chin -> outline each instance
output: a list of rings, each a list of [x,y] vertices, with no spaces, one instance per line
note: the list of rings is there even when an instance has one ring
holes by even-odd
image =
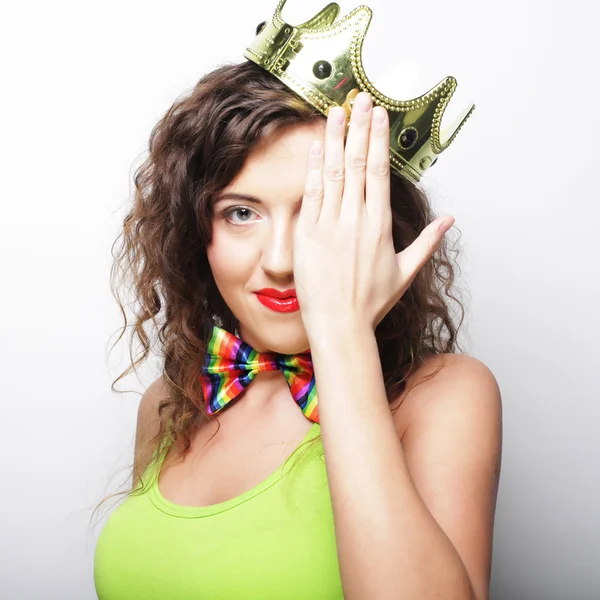
[[[264,329],[257,331],[255,327],[245,327],[241,321],[238,325],[238,330],[242,333],[242,338],[246,340],[259,352],[276,352],[282,354],[297,354],[305,352],[309,349],[309,342],[303,325],[301,319],[285,324],[272,322],[269,324],[265,323]],[[256,325],[264,320],[256,319],[252,322]],[[264,331],[270,331],[268,335],[264,335]]]

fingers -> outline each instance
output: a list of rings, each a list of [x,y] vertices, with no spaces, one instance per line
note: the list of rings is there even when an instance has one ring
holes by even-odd
[[[362,92],[356,96],[351,113],[350,126],[345,149],[345,179],[344,198],[339,216],[345,215],[352,219],[359,215],[364,209],[367,160],[369,151],[369,139],[371,126],[372,102],[370,94]]]
[[[391,226],[389,146],[389,117],[384,107],[374,107],[370,94],[362,92],[356,96],[351,115],[348,135],[346,141],[346,110],[341,107],[332,107],[328,114],[322,156],[309,156],[304,196],[307,201],[306,214],[314,224],[321,219],[333,222],[344,215],[353,223],[363,211],[382,222],[384,227]]]
[[[312,225],[316,224],[320,217],[323,199],[323,142],[319,140],[315,140],[311,144],[309,148],[303,198],[300,211],[299,220],[305,220]]]
[[[445,234],[455,221],[454,217],[448,216],[436,220],[429,224],[414,241],[397,256],[400,271],[404,279],[410,284],[418,272],[430,258],[438,248],[441,241]]]
[[[322,209],[322,214],[326,218],[338,219],[341,207],[345,181],[344,149],[346,126],[346,112],[342,107],[336,106],[329,110],[325,134],[325,152],[323,178],[324,190],[324,203]]]
[[[370,131],[369,148],[366,177],[366,210],[368,215],[381,223],[386,230],[391,228],[390,181],[390,165],[389,146],[390,142],[389,121],[387,110],[381,106],[375,106],[372,111],[373,115]]]

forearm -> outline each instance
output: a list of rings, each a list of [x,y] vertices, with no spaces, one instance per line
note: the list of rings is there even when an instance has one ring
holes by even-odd
[[[317,338],[311,339],[311,350],[317,386],[321,431],[332,504],[340,572],[346,600],[426,600],[434,598],[448,600],[472,600],[474,596],[466,570],[454,546],[424,504],[412,482],[386,396],[375,335],[372,330],[355,329],[342,332],[327,332],[320,328]]]

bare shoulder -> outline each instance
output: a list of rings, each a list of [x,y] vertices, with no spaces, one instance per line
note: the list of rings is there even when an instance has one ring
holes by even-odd
[[[144,472],[150,462],[155,449],[155,444],[151,443],[152,439],[155,437],[159,430],[159,415],[158,410],[160,402],[168,397],[169,391],[167,386],[162,376],[153,381],[142,396],[138,408],[135,443],[133,477],[133,487],[135,487],[139,478],[138,474]]]
[[[482,361],[465,355],[445,354],[430,356],[416,372],[402,403],[395,415],[398,434],[401,435],[403,456],[416,490],[427,508],[458,553],[467,571],[476,598],[489,598],[489,589],[495,509],[501,468],[502,448],[502,411],[500,390],[494,374]]]
[[[428,355],[421,366],[409,376],[405,391],[391,404],[392,408],[398,407],[393,414],[399,434],[402,438],[410,426],[437,409],[446,410],[456,410],[466,403],[478,403],[482,409],[498,413],[501,409],[501,396],[498,383],[493,373],[485,363],[474,357],[460,354],[447,353]]]

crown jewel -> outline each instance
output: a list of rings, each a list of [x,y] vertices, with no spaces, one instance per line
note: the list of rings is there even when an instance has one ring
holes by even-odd
[[[280,0],[271,20],[260,23],[256,30],[256,37],[244,53],[245,57],[270,72],[326,116],[332,106],[344,106],[348,117],[351,113],[355,97],[361,90],[371,94],[374,104],[383,106],[388,110],[390,125],[390,167],[403,177],[414,183],[419,182],[424,172],[437,161],[437,157],[450,145],[474,109],[474,103],[462,111],[453,123],[441,131],[441,119],[457,85],[455,78],[449,76],[425,94],[415,99],[405,101],[389,98],[377,90],[364,72],[361,54],[362,46],[373,13],[369,7],[361,5],[336,22],[341,7],[336,3],[330,3],[309,21],[297,26],[290,25],[282,19],[281,12],[287,0]]]

